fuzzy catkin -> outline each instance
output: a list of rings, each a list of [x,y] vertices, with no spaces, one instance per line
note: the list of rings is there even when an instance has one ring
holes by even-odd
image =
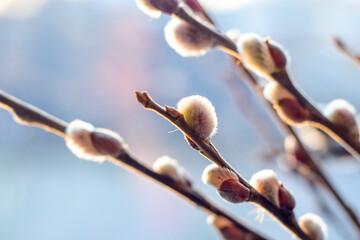
[[[279,189],[281,184],[280,184],[274,171],[270,170],[263,170],[256,173],[251,177],[250,184],[261,194],[278,207],[280,207],[279,200]]]
[[[291,93],[276,82],[270,82],[266,84],[263,91],[263,94],[266,99],[273,104],[277,104],[279,100],[286,99],[296,99]]]
[[[153,166],[153,170],[159,174],[166,176],[172,179],[176,182],[180,184],[185,186],[189,185],[190,181],[189,180],[188,174],[184,168],[180,166],[176,160],[171,158],[167,156],[164,156],[160,157],[154,162]]]
[[[338,99],[331,101],[326,107],[324,111],[324,115],[334,124],[339,126],[347,131],[353,139],[358,140],[359,138],[359,130],[358,125],[355,118],[356,114],[356,110],[350,103],[343,99]]]
[[[268,38],[264,39],[258,35],[254,33],[246,33],[239,36],[237,43],[238,48],[243,61],[246,66],[257,74],[264,77],[268,77],[286,67],[287,61],[286,51],[277,43]]]
[[[204,169],[202,177],[202,181],[206,184],[210,185],[218,189],[224,181],[231,179],[238,180],[238,178],[236,174],[230,170],[225,168],[220,167],[215,164],[211,164]]]
[[[99,162],[103,162],[110,156],[116,157],[124,152],[126,148],[120,135],[110,130],[101,128],[96,128],[89,123],[79,120],[74,120],[68,124],[65,132],[66,134],[65,139],[66,145],[73,154],[79,158]]]
[[[271,56],[270,52],[267,47],[264,43],[263,39],[258,35],[254,33],[245,33],[240,36],[237,43],[238,47],[240,53],[243,58],[245,65],[255,72],[260,75],[269,75],[275,72],[276,68]]]
[[[316,215],[311,213],[307,213],[299,218],[299,225],[302,230],[309,236],[311,240],[324,240],[325,237],[327,233],[327,228],[325,222],[320,217]]]
[[[79,158],[93,161],[102,162],[106,160],[106,156],[99,155],[97,150],[94,146],[91,139],[91,133],[95,130],[94,126],[89,123],[79,120],[74,120],[67,126],[66,131],[66,138],[65,136],[66,145],[70,150],[73,154]]]
[[[210,49],[214,46],[213,40],[209,34],[203,32],[186,22],[180,19],[176,18],[172,18],[167,24],[164,29],[165,37],[166,41],[170,47],[174,49],[177,53],[184,57],[198,57],[204,55]]]
[[[198,134],[200,138],[205,139],[210,138],[216,133],[217,129],[218,122],[216,114],[215,109],[210,101],[206,98],[198,95],[193,95],[195,96],[186,97],[180,100],[177,105],[177,109],[184,117],[185,121],[189,126],[191,128]]]

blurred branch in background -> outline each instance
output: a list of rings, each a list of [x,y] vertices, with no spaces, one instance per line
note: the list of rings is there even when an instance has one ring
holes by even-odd
[[[336,37],[334,37],[334,40],[335,44],[339,50],[349,57],[360,67],[360,55],[351,50],[350,49],[340,38]]]
[[[248,90],[247,86],[242,82],[237,80],[237,76],[232,75],[224,78],[225,85],[226,84],[230,92],[235,103],[243,117],[247,119],[248,122],[252,128],[263,141],[268,150],[264,154],[265,160],[277,155],[284,150],[278,148],[280,147],[273,141],[276,137],[276,133],[279,131],[273,127],[272,123],[268,121],[264,115],[264,113],[257,108],[256,103],[252,97],[252,94]]]

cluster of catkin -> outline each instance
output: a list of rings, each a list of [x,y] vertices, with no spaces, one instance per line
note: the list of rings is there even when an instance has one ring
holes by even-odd
[[[269,38],[263,38],[253,33],[240,33],[236,31],[229,31],[226,38],[221,38],[211,20],[196,0],[136,0],[139,8],[152,17],[159,17],[163,12],[172,16],[165,28],[165,38],[171,48],[184,57],[201,56],[214,47],[224,47],[228,39],[235,47],[230,47],[225,50],[243,62],[246,67],[258,75],[268,80],[267,84],[263,88],[263,95],[270,102],[280,118],[289,125],[312,125],[314,121],[314,111],[310,108],[295,94],[284,87],[284,82],[278,82],[279,76],[285,75],[289,59],[283,47]],[[176,108],[168,107],[156,109],[156,103],[152,102],[154,111],[162,111],[169,116],[171,122],[184,132],[185,138],[191,147],[197,150],[214,163],[204,169],[201,181],[215,188],[221,198],[232,203],[252,202],[267,210],[295,235],[299,238],[311,240],[324,240],[327,233],[326,225],[320,217],[310,213],[303,215],[297,221],[293,213],[296,203],[291,193],[277,177],[276,173],[272,170],[268,169],[260,171],[254,174],[249,181],[245,180],[229,165],[220,156],[210,140],[216,134],[218,121],[215,109],[211,102],[203,96],[194,95],[181,99],[178,103]],[[73,154],[82,159],[100,162],[117,159],[123,156],[129,156],[129,150],[120,135],[108,129],[97,128],[89,123],[79,120],[74,120],[68,124],[61,123],[54,126],[50,124],[51,120],[42,121],[32,120],[26,111],[16,111],[17,103],[12,107],[8,98],[0,96],[0,102],[14,113],[15,120],[26,125],[31,124],[40,125],[47,130],[55,128],[58,134],[64,137],[67,146]],[[355,118],[356,112],[354,106],[342,99],[338,99],[329,103],[321,114],[340,131],[354,141],[359,141],[359,130]],[[192,184],[189,176],[185,169],[174,159],[166,156],[157,159],[150,170],[143,166],[149,176],[153,173],[164,176],[181,191],[188,193],[193,192]],[[258,235],[250,231],[244,231],[235,225],[233,220],[215,213],[209,216],[208,223],[213,225],[225,240],[250,240],[259,239]],[[287,154],[291,155],[295,165],[303,158],[293,138],[288,137],[285,142],[285,149]],[[137,93],[138,101],[147,108],[150,100],[149,96]],[[181,128],[181,124],[175,124],[176,120],[182,120],[196,138],[191,137]],[[194,25],[177,16],[184,13],[184,17],[199,25]],[[208,151],[199,145],[199,141],[206,145]]]
[[[240,59],[248,69],[269,81],[263,88],[263,95],[271,103],[281,119],[288,124],[297,126],[312,125],[314,120],[312,109],[308,109],[297,96],[282,86],[275,76],[283,74],[289,62],[288,54],[281,45],[269,38],[263,38],[254,33],[240,33],[236,31],[229,31],[227,35],[236,45]],[[211,34],[178,17],[178,8],[185,9],[197,21],[216,32],[216,28],[200,6],[197,1],[187,0],[182,1],[170,0],[136,0],[139,8],[152,17],[158,18],[162,13],[171,15],[171,19],[165,27],[164,31],[167,44],[183,57],[192,57],[201,56],[211,49],[217,47],[222,47],[217,38]],[[177,110],[183,115],[186,122],[201,138],[207,141],[216,133],[217,120],[213,106],[206,98],[199,96],[190,96],[179,101]],[[239,203],[249,201],[251,192],[249,188],[240,182],[237,175],[230,169],[212,164],[205,169],[203,175],[203,182],[216,188],[222,198],[233,203]],[[264,170],[254,174],[250,181],[252,187],[278,207],[292,210],[295,206],[295,201],[291,194],[277,178],[275,173],[271,170]],[[321,113],[338,129],[355,141],[359,140],[359,129],[355,118],[356,114],[355,108],[344,99],[336,99],[329,103]],[[324,239],[326,228],[324,222],[318,217],[312,214],[307,214],[299,218],[299,227],[312,239]],[[290,138],[284,143],[288,154],[298,154],[294,146],[294,142]],[[196,148],[196,144],[187,139],[191,146]]]

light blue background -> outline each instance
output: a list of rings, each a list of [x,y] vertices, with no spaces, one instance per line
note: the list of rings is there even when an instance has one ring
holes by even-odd
[[[169,19],[166,15],[154,21],[139,11],[133,1],[110,0],[70,2],[63,0],[47,1],[33,16],[22,19],[4,16],[0,20],[0,88],[67,121],[77,118],[118,131],[136,155],[150,164],[160,155],[169,155],[177,159],[191,173],[196,186],[235,215],[247,220],[275,239],[291,239],[290,235],[267,215],[260,225],[256,220],[255,207],[250,204],[232,205],[221,200],[213,189],[201,183],[202,170],[210,163],[189,147],[179,132],[167,133],[175,128],[154,113],[143,110],[134,98],[133,90],[147,90],[161,104],[175,105],[180,98],[194,94],[205,95],[214,103],[219,119],[219,131],[213,141],[225,158],[248,180],[254,172],[267,168],[275,169],[279,177],[294,194],[297,204],[295,211],[297,216],[311,211],[323,216],[329,227],[329,239],[354,239],[354,230],[331,196],[323,193],[341,223],[335,223],[320,211],[311,190],[303,180],[278,168],[274,159],[266,161],[261,157],[267,147],[237,108],[223,80],[236,77],[228,60],[218,49],[200,58],[182,58],[168,47],[163,37],[163,27]],[[218,239],[215,230],[206,224],[206,214],[146,178],[107,163],[101,165],[77,159],[66,148],[62,139],[40,129],[21,126],[15,123],[7,112],[2,110],[0,116],[0,239],[9,240],[73,240],[117,239],[126,240],[140,239],[149,240]],[[333,46],[332,37],[337,34],[360,53],[360,4],[355,1],[315,1],[263,0],[229,12],[211,12],[223,31],[236,27],[243,32],[256,32],[264,36],[270,36],[287,48],[291,56],[291,72],[301,89],[316,102],[327,102],[335,98],[345,98],[360,110],[360,72],[356,65]],[[355,161],[333,160],[322,164],[335,186],[360,215],[359,164]],[[266,126],[272,140],[272,147],[282,148],[282,136],[273,124]],[[268,119],[251,95],[242,105],[254,102],[259,119]],[[250,95],[245,88],[242,96]]]

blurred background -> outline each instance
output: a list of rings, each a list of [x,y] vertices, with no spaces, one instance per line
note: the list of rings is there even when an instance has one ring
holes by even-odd
[[[168,155],[178,160],[188,171],[197,187],[234,214],[246,220],[275,239],[291,239],[290,235],[267,215],[261,225],[257,219],[256,207],[250,204],[232,205],[221,200],[213,189],[201,182],[202,170],[210,163],[188,146],[180,132],[167,133],[175,128],[152,112],[143,110],[134,97],[134,90],[146,90],[161,104],[175,105],[182,97],[198,94],[208,97],[216,108],[219,120],[219,130],[213,141],[225,158],[248,180],[254,172],[267,168],[275,169],[278,176],[293,193],[297,202],[295,210],[297,217],[310,211],[324,217],[329,228],[328,239],[355,239],[354,229],[333,198],[326,192],[319,190],[331,210],[335,212],[334,219],[321,210],[317,197],[305,181],[283,168],[279,168],[276,162],[281,156],[270,153],[282,149],[283,137],[245,86],[237,84],[240,91],[236,103],[229,90],[229,84],[238,77],[225,55],[216,49],[199,58],[182,58],[167,45],[163,36],[163,28],[169,18],[163,15],[159,20],[151,19],[138,10],[134,0],[0,0],[0,88],[67,121],[78,118],[119,132],[127,142],[131,150],[144,161],[150,164],[159,156]],[[139,175],[108,163],[100,164],[76,159],[65,146],[63,139],[39,129],[21,126],[14,122],[7,111],[0,110],[0,239],[9,240],[75,239],[80,240],[111,239],[177,240],[184,239],[219,239],[214,229],[206,224],[206,214],[160,186]],[[256,32],[263,36],[270,36],[284,46],[291,55],[291,72],[301,89],[316,102],[325,103],[337,98],[344,98],[360,110],[360,69],[348,58],[335,48],[331,37],[338,36],[360,53],[360,13],[360,2],[355,0],[223,0],[202,0],[223,31],[236,28],[243,32]],[[320,162],[333,183],[360,216],[359,163],[354,160],[327,156]],[[252,127],[247,117],[238,110],[238,106],[250,112],[261,124],[265,139],[259,133],[259,127]]]

